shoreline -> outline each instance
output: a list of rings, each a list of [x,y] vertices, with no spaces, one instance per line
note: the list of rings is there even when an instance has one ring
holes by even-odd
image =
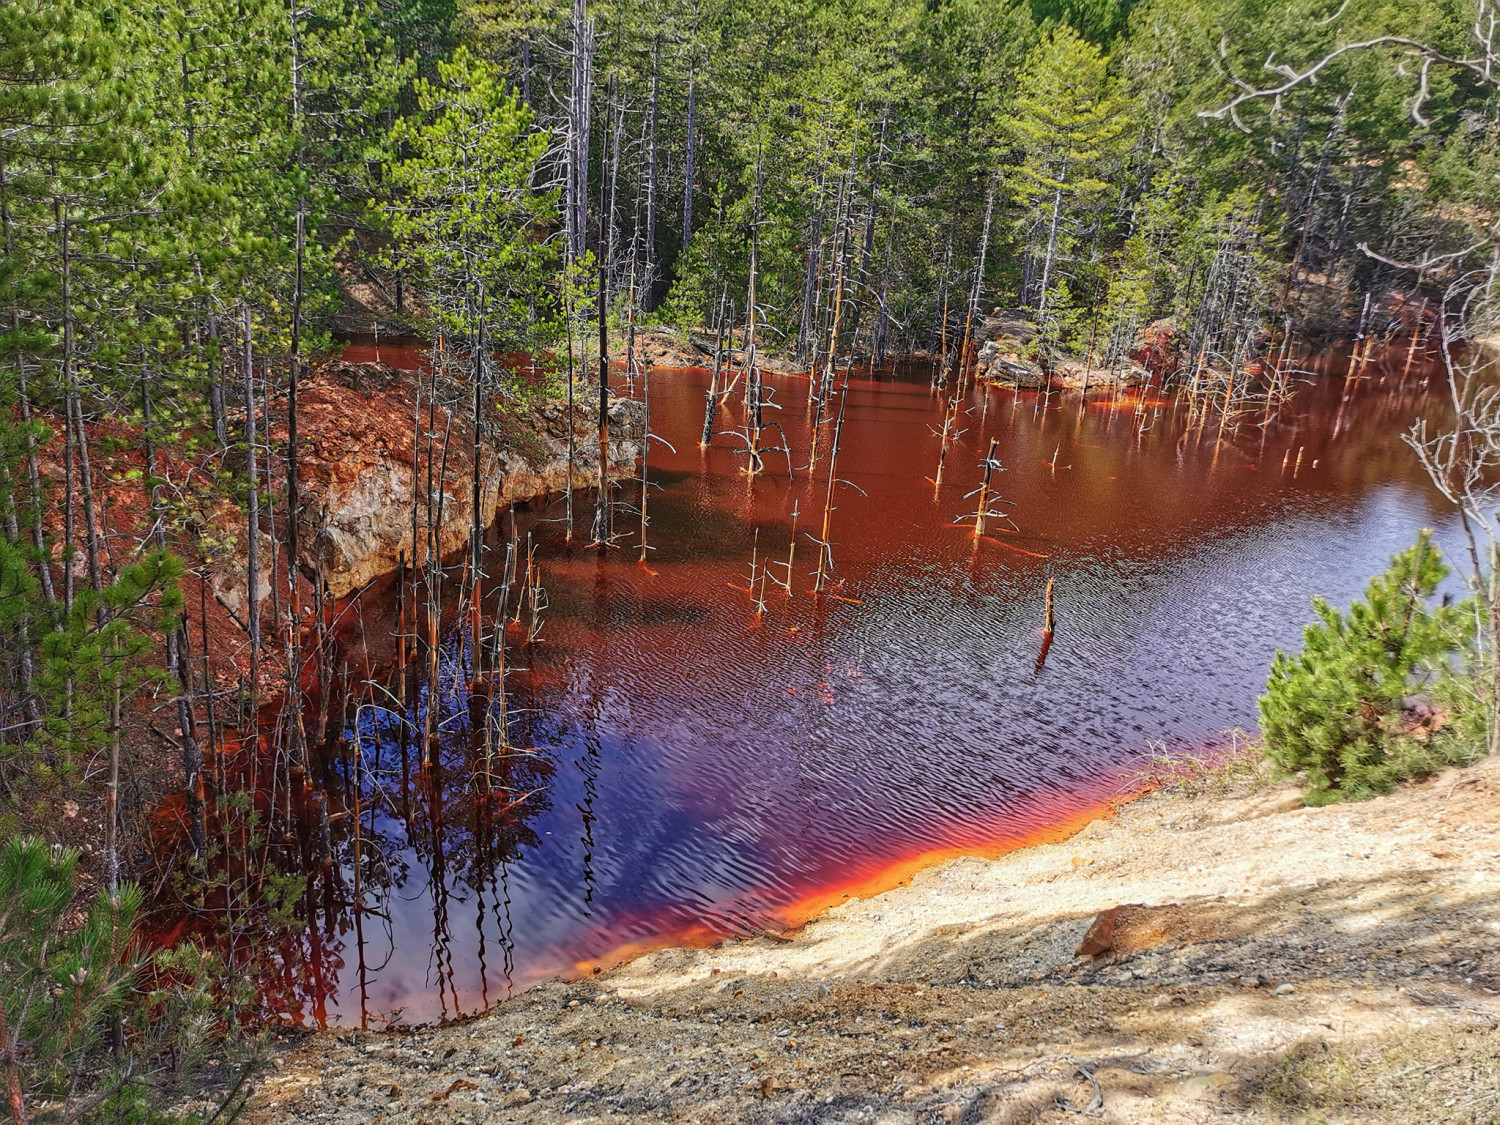
[[[833,909],[850,902],[867,900],[908,885],[924,872],[963,859],[995,860],[1020,850],[1067,842],[1097,820],[1113,818],[1119,807],[1152,791],[1148,787],[1088,804],[1056,820],[1012,837],[994,837],[987,843],[952,844],[929,848],[882,865],[877,871],[843,882],[831,883],[799,897],[772,912],[769,918],[779,929],[768,926],[757,932],[729,936],[700,924],[613,947],[600,956],[576,961],[571,968],[537,982],[582,980],[623,967],[641,957],[664,950],[681,949],[690,950],[720,948],[727,942],[759,937],[779,942],[789,940]]]
[[[1470,1120],[1425,1110],[1500,1089],[1500,759],[1486,760],[1366,802],[1305,809],[1289,786],[1226,780],[1222,793],[1165,788],[1120,806],[1114,819],[1095,819],[1067,840],[1014,850],[997,859],[953,858],[871,898],[842,900],[791,937],[753,937],[702,949],[665,948],[585,979],[544,983],[462,1024],[383,1034],[344,1030],[288,1037],[250,1105],[249,1122],[591,1122],[930,1121],[1070,1121],[1088,1104],[1117,1122],[1206,1122],[1226,1112],[1266,1123],[1327,1103],[1332,1121]]]

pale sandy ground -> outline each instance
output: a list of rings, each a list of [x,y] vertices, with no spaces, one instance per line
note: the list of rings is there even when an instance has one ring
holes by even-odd
[[[961,859],[917,875],[909,885],[837,907],[789,939],[760,937],[711,949],[659,951],[587,981],[542,985],[468,1025],[400,1033],[324,1033],[289,1044],[259,1081],[250,1122],[406,1123],[471,1122],[931,1123],[1300,1121],[1500,1123],[1500,761],[1491,760],[1364,804],[1305,809],[1284,785],[1234,793],[1162,792],[1135,802],[1062,844],[1032,848],[995,860]],[[1097,912],[1122,904],[1147,904],[1120,912],[1113,948],[1096,959],[1074,955]]]

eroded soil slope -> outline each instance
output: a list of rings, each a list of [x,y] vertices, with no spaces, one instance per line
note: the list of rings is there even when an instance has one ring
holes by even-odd
[[[326,1033],[291,1043],[259,1085],[252,1122],[788,1122],[966,1123],[1097,1120],[1126,1122],[1271,1121],[1500,1121],[1500,761],[1488,761],[1365,804],[1307,810],[1288,789],[1263,787],[1235,796],[1162,792],[1130,804],[1066,842],[987,860],[955,860],[873,899],[848,901],[794,935],[761,936],[708,950],[662,950],[587,980],[540,986],[468,1025],[403,1033]]]

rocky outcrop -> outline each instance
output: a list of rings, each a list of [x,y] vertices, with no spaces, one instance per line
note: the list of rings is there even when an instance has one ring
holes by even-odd
[[[1097,355],[1086,359],[1068,358],[1055,363],[1052,369],[1053,381],[1069,389],[1083,389],[1096,387],[1113,386],[1134,388],[1142,386],[1150,379],[1150,373],[1138,364],[1126,360],[1112,365],[1106,365]]]
[[[471,416],[455,401],[453,413],[418,397],[417,375],[376,363],[339,362],[323,366],[301,385],[299,397],[299,487],[303,512],[299,563],[304,573],[321,574],[336,599],[396,570],[402,558],[417,566],[425,561],[430,524],[437,524],[438,553],[449,554],[466,544],[474,518],[474,436]],[[573,439],[572,481],[575,488],[591,488],[598,480],[598,405],[593,395],[580,393],[571,415],[563,402],[540,396],[493,403],[478,446],[480,511],[486,525],[505,507],[561,491],[567,487],[569,432]],[[615,397],[609,407],[609,464],[612,477],[633,473],[642,446],[643,416],[639,402]],[[220,601],[239,617],[246,605],[244,525],[237,534],[241,545],[214,567],[213,588]],[[285,447],[284,404],[274,405],[270,436],[274,447]],[[269,544],[263,535],[261,597],[269,588]]]
[[[1000,337],[987,339],[980,347],[976,357],[976,378],[989,382],[1024,388],[1039,388],[1047,382],[1047,375],[1038,364],[1023,354],[1019,347],[1007,349],[1006,345],[1016,343],[1011,337]]]
[[[974,337],[978,347],[976,358],[976,378],[989,382],[1023,388],[1040,388],[1048,382],[1047,374],[1032,356],[1032,344],[1037,336],[1035,327],[1027,310],[996,308],[974,328]]]
[[[975,337],[979,344],[976,360],[976,378],[992,383],[1019,388],[1039,388],[1055,384],[1075,390],[1102,385],[1136,387],[1146,384],[1152,372],[1132,358],[1115,364],[1106,364],[1098,355],[1081,358],[1066,357],[1044,364],[1036,356],[1036,329],[1026,310],[997,308],[976,328]]]
[[[1137,335],[1133,342],[1130,354],[1131,360],[1152,374],[1164,377],[1174,374],[1178,365],[1178,327],[1174,318],[1164,318],[1147,324]]]
[[[634,345],[636,362],[659,367],[680,368],[709,367],[713,366],[715,341],[711,334],[689,332],[681,335],[668,330],[637,331]],[[757,345],[756,362],[760,370],[773,374],[798,374],[807,371],[806,365],[797,363],[794,359],[767,350],[765,342]],[[609,340],[611,363],[625,363],[629,349],[628,335],[621,333]],[[732,367],[742,368],[747,360],[747,350],[731,341],[725,353],[725,362]],[[581,359],[592,359],[595,354],[580,343],[575,353]]]

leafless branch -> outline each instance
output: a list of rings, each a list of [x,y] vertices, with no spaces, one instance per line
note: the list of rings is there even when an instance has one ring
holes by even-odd
[[[1488,241],[1478,241],[1461,250],[1439,255],[1428,255],[1419,262],[1408,262],[1391,258],[1373,250],[1367,242],[1358,242],[1358,247],[1365,255],[1379,262],[1396,268],[1425,274],[1442,264],[1461,259],[1489,245]]]
[[[1412,113],[1421,124],[1420,107],[1426,97],[1428,68],[1434,62],[1468,71],[1487,85],[1500,87],[1500,81],[1494,76],[1491,62],[1493,51],[1486,39],[1480,40],[1486,51],[1483,59],[1465,59],[1447,55],[1427,43],[1401,36],[1378,36],[1373,38],[1339,45],[1301,71],[1287,64],[1275,62],[1274,54],[1267,58],[1264,68],[1282,76],[1286,81],[1271,87],[1256,87],[1238,77],[1228,66],[1224,44],[1219,49],[1224,63],[1226,75],[1242,92],[1218,108],[1199,111],[1198,117],[1223,120],[1227,118],[1243,131],[1251,131],[1238,117],[1238,107],[1253,101],[1270,99],[1279,107],[1281,97],[1302,85],[1316,85],[1319,74],[1337,59],[1347,54],[1383,47],[1403,47],[1408,55],[1423,59],[1422,83]]]

